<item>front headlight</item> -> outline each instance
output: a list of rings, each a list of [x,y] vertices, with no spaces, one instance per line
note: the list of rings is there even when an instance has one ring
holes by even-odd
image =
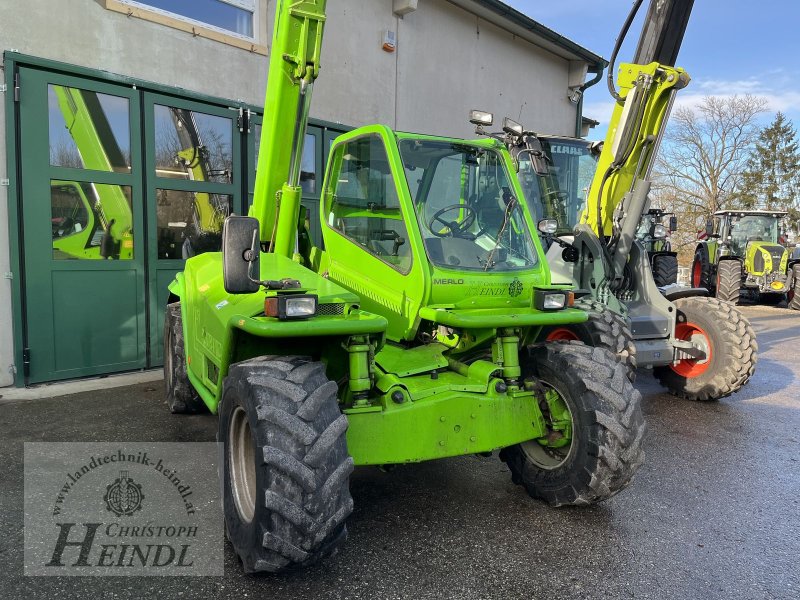
[[[317,295],[280,295],[265,298],[265,316],[281,319],[299,319],[311,317],[315,315],[317,311]]]
[[[566,304],[566,294],[547,294],[544,298],[543,308],[546,310],[559,309],[563,308]]]
[[[534,308],[541,311],[559,310],[572,305],[574,301],[574,292],[555,290],[536,290],[534,294]]]

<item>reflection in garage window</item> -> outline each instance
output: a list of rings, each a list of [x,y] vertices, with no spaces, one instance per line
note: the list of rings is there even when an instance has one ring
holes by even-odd
[[[130,144],[129,103],[128,99],[107,94],[52,84],[48,86],[48,112],[50,164],[56,166],[91,169],[109,172],[130,173]]]
[[[232,137],[232,123],[231,119],[164,105],[155,105],[155,159],[157,176],[163,177],[222,183],[229,183],[233,182]]]
[[[53,244],[53,258],[58,260],[69,259],[99,259],[128,260],[133,258],[133,227],[131,190],[130,186],[123,186],[70,181],[51,180],[51,220]]]
[[[184,259],[203,252],[220,251],[222,226],[224,219],[231,213],[232,199],[231,195],[224,195],[161,189],[157,189],[157,230],[158,258],[163,259]]]

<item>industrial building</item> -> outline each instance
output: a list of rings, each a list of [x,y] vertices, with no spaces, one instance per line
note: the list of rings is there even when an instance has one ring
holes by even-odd
[[[22,385],[160,366],[166,285],[182,267],[182,241],[196,195],[205,195],[222,214],[246,212],[253,187],[275,0],[29,0],[23,10],[6,11],[0,27],[3,54],[0,120],[0,345],[0,386]],[[315,87],[302,170],[304,201],[313,220],[329,144],[342,130],[370,123],[382,123],[396,129],[465,137],[474,135],[466,114],[478,107],[522,122],[527,128],[554,134],[580,135],[587,121],[581,113],[582,88],[597,81],[607,63],[600,57],[497,0],[330,0],[323,49],[323,69]],[[106,227],[124,228],[125,236],[120,247],[107,247],[101,234]],[[199,135],[207,168],[201,178],[195,170]],[[84,114],[101,114],[101,122],[81,120]]]

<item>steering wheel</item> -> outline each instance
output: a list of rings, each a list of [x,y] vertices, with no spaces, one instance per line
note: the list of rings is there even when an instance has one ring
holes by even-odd
[[[474,224],[477,217],[477,211],[469,205],[463,204],[452,204],[437,211],[433,216],[428,225],[428,229],[437,237],[441,238],[450,237],[456,237],[470,239],[474,239],[483,233],[483,230],[477,234],[473,234],[468,231],[470,227]],[[444,214],[453,210],[466,211],[466,215],[460,223],[455,221],[448,221],[441,217]],[[446,227],[447,231],[443,233],[436,231],[433,224],[437,221]]]

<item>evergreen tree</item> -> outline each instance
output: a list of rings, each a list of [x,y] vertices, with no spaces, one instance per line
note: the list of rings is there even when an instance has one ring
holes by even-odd
[[[742,207],[750,209],[785,210],[789,212],[789,219],[793,228],[797,232],[800,225],[800,144],[797,139],[797,133],[792,124],[782,113],[778,112],[772,124],[761,131],[751,152],[742,176],[739,198]]]

